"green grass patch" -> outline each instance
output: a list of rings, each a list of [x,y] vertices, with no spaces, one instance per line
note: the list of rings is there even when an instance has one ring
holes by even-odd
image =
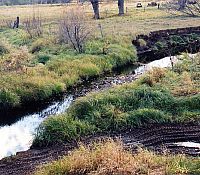
[[[119,131],[145,126],[151,124],[171,123],[176,122],[190,122],[199,121],[199,116],[197,100],[198,102],[200,98],[199,94],[188,98],[189,97],[174,97],[169,92],[148,87],[142,85],[135,88],[129,88],[121,87],[120,90],[115,90],[110,92],[106,91],[102,93],[93,94],[77,99],[72,105],[66,114],[62,115],[62,118],[68,117],[73,118],[74,121],[78,120],[84,123],[86,122],[95,128],[94,132],[114,132]],[[51,123],[47,118],[44,128],[48,128],[51,127],[55,129],[55,131],[51,133],[46,131],[45,129],[38,131],[35,139],[34,146],[39,146],[38,142],[39,143],[45,146],[45,138],[44,140],[40,138],[40,135],[53,135],[57,129],[57,127],[53,125],[55,119],[56,124],[58,119],[59,118],[55,117],[50,119]],[[48,140],[48,144],[52,144],[55,142],[61,142],[60,138],[55,137]],[[62,125],[58,131],[62,136],[62,132],[65,132]],[[63,143],[64,142],[68,141],[67,137],[62,139]]]
[[[103,50],[107,39],[104,40],[100,39],[92,40],[88,41],[85,53],[81,54],[76,53],[69,48],[68,45],[61,45],[55,42],[55,38],[51,38],[47,39],[46,37],[30,39],[26,38],[22,29],[16,30],[3,30],[3,36],[8,36],[7,41],[12,47],[9,54],[5,49],[6,49],[2,44],[2,58],[0,62],[1,74],[0,85],[0,89],[5,88],[8,93],[12,94],[18,98],[18,101],[7,100],[4,98],[0,99],[6,105],[2,105],[2,107],[7,106],[6,108],[18,106],[27,102],[44,100],[55,94],[65,91],[69,87],[76,84],[83,78],[87,78],[97,76],[105,72],[110,71],[115,67],[121,66],[127,63],[136,61],[137,59],[135,48],[131,47],[131,43],[128,44],[118,40],[117,44],[110,43],[106,53],[99,53],[92,48],[91,46],[102,42],[102,48],[98,48]],[[91,48],[92,52],[87,50]],[[10,33],[13,36],[9,36]],[[9,101],[9,106],[7,102],[7,101]]]
[[[62,140],[65,140],[69,142],[72,141],[76,141],[82,136],[90,134],[95,130],[95,127],[87,122],[82,121],[78,120],[75,120],[70,117],[62,116],[63,115],[56,117],[51,117],[47,119],[49,120],[44,121],[37,130],[37,136],[36,134],[37,139],[35,139],[33,145],[42,146],[48,146],[48,144],[53,144],[52,141],[54,141],[54,143],[59,143],[64,141]]]

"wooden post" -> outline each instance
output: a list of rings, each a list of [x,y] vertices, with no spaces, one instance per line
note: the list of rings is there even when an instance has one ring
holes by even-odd
[[[16,24],[16,28],[19,28],[19,17],[17,17]]]

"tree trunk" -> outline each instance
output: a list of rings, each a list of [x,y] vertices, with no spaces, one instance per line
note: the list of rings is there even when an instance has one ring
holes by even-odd
[[[90,0],[93,8],[94,13],[94,17],[95,19],[99,19],[100,18],[99,11],[99,0]]]
[[[119,11],[119,15],[124,15],[124,0],[118,0],[118,5]]]

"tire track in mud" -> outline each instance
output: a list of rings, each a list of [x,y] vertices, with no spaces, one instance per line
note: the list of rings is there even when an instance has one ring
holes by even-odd
[[[196,147],[191,148],[173,145],[175,144],[171,144],[175,142],[186,141],[200,141],[200,125],[196,124],[185,124],[175,125],[166,124],[162,125],[152,125],[151,127],[141,128],[136,129],[129,131],[119,133],[110,135],[104,135],[92,136],[82,139],[82,143],[89,144],[94,141],[99,140],[104,140],[108,138],[112,138],[117,140],[121,140],[125,148],[135,152],[139,146],[151,150],[157,151],[160,153],[167,150],[172,153],[184,153],[191,156],[200,156],[200,149]],[[16,156],[2,159],[0,162],[0,175],[22,175],[33,174],[36,167],[57,159],[61,158],[63,155],[67,155],[70,151],[78,146],[77,142],[72,144],[62,144],[42,149],[31,149],[27,151],[18,153]]]

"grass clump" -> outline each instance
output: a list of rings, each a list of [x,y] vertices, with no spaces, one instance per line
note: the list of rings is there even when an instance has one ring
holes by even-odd
[[[51,58],[51,56],[46,54],[39,54],[37,57],[38,64],[39,63],[46,64]]]
[[[63,115],[56,117],[51,117],[44,121],[37,130],[37,134],[33,144],[39,146],[46,146],[50,143],[51,144],[56,143],[60,143],[64,140],[67,140],[68,142],[77,140],[78,139],[82,136],[90,134],[94,132],[95,127],[91,125],[87,122],[82,121],[78,120],[75,120],[68,116],[61,116]]]
[[[154,174],[168,175],[173,174],[178,174],[182,175],[189,174],[196,174],[200,173],[199,166],[200,161],[199,158],[189,158],[183,155],[175,155],[177,156],[169,155],[157,155],[154,153],[144,150],[140,150],[134,154],[124,149],[122,143],[118,141],[109,140],[105,142],[96,143],[92,145],[88,146],[81,145],[80,148],[74,150],[68,155],[57,161],[48,164],[38,168],[34,175],[45,175],[58,174],[62,175],[67,174],[71,175],[72,174],[98,175],[122,175],[139,174],[143,175]]]
[[[38,39],[34,41],[31,45],[30,52],[33,53],[38,52],[45,48],[49,43],[52,43],[46,39],[42,38],[38,38]]]
[[[0,56],[5,54],[8,53],[10,52],[8,51],[10,51],[8,46],[5,42],[1,41],[0,42]]]
[[[33,41],[31,40],[30,40],[26,32],[24,31],[26,30],[20,29],[16,30],[10,29],[3,29],[0,34],[0,38],[6,38],[6,41],[13,46],[17,46],[18,47],[28,45]]]
[[[153,109],[147,108],[142,108],[144,109],[140,109],[133,111],[129,112],[129,115],[127,119],[127,123],[128,127],[132,128],[133,127],[143,126],[151,124],[160,123],[167,123],[171,122],[172,118],[172,117],[165,113],[160,110]]]
[[[100,125],[102,129],[105,128],[101,125],[108,125],[112,126],[113,125],[111,121],[116,119],[117,120],[126,120],[131,113],[131,116],[134,112],[138,113],[136,116],[141,112],[142,115],[147,116],[146,112],[153,113],[157,110],[164,111],[170,115],[178,111],[178,106],[176,103],[176,99],[169,93],[164,91],[152,89],[150,87],[143,86],[133,89],[121,89],[121,91],[117,90],[113,92],[105,92],[98,94],[96,94],[85,97],[79,99],[70,107],[69,112],[73,117],[77,117],[88,121],[99,126]],[[159,116],[165,117],[160,112]],[[132,126],[137,126],[137,121],[136,123]],[[141,110],[145,108],[148,110]],[[136,110],[141,109],[140,112]],[[156,109],[154,111],[150,109]],[[110,128],[112,131],[114,128]],[[104,127],[108,129],[109,127]]]
[[[0,109],[2,109],[7,108],[5,109],[12,107],[16,105],[19,105],[20,101],[19,96],[16,96],[18,95],[5,89],[1,89],[3,90],[0,90]]]
[[[200,94],[196,94],[198,95],[191,96],[187,98],[181,98],[179,99],[182,107],[183,107],[189,110],[195,110],[193,111],[198,110],[200,109],[199,106],[200,108]]]

